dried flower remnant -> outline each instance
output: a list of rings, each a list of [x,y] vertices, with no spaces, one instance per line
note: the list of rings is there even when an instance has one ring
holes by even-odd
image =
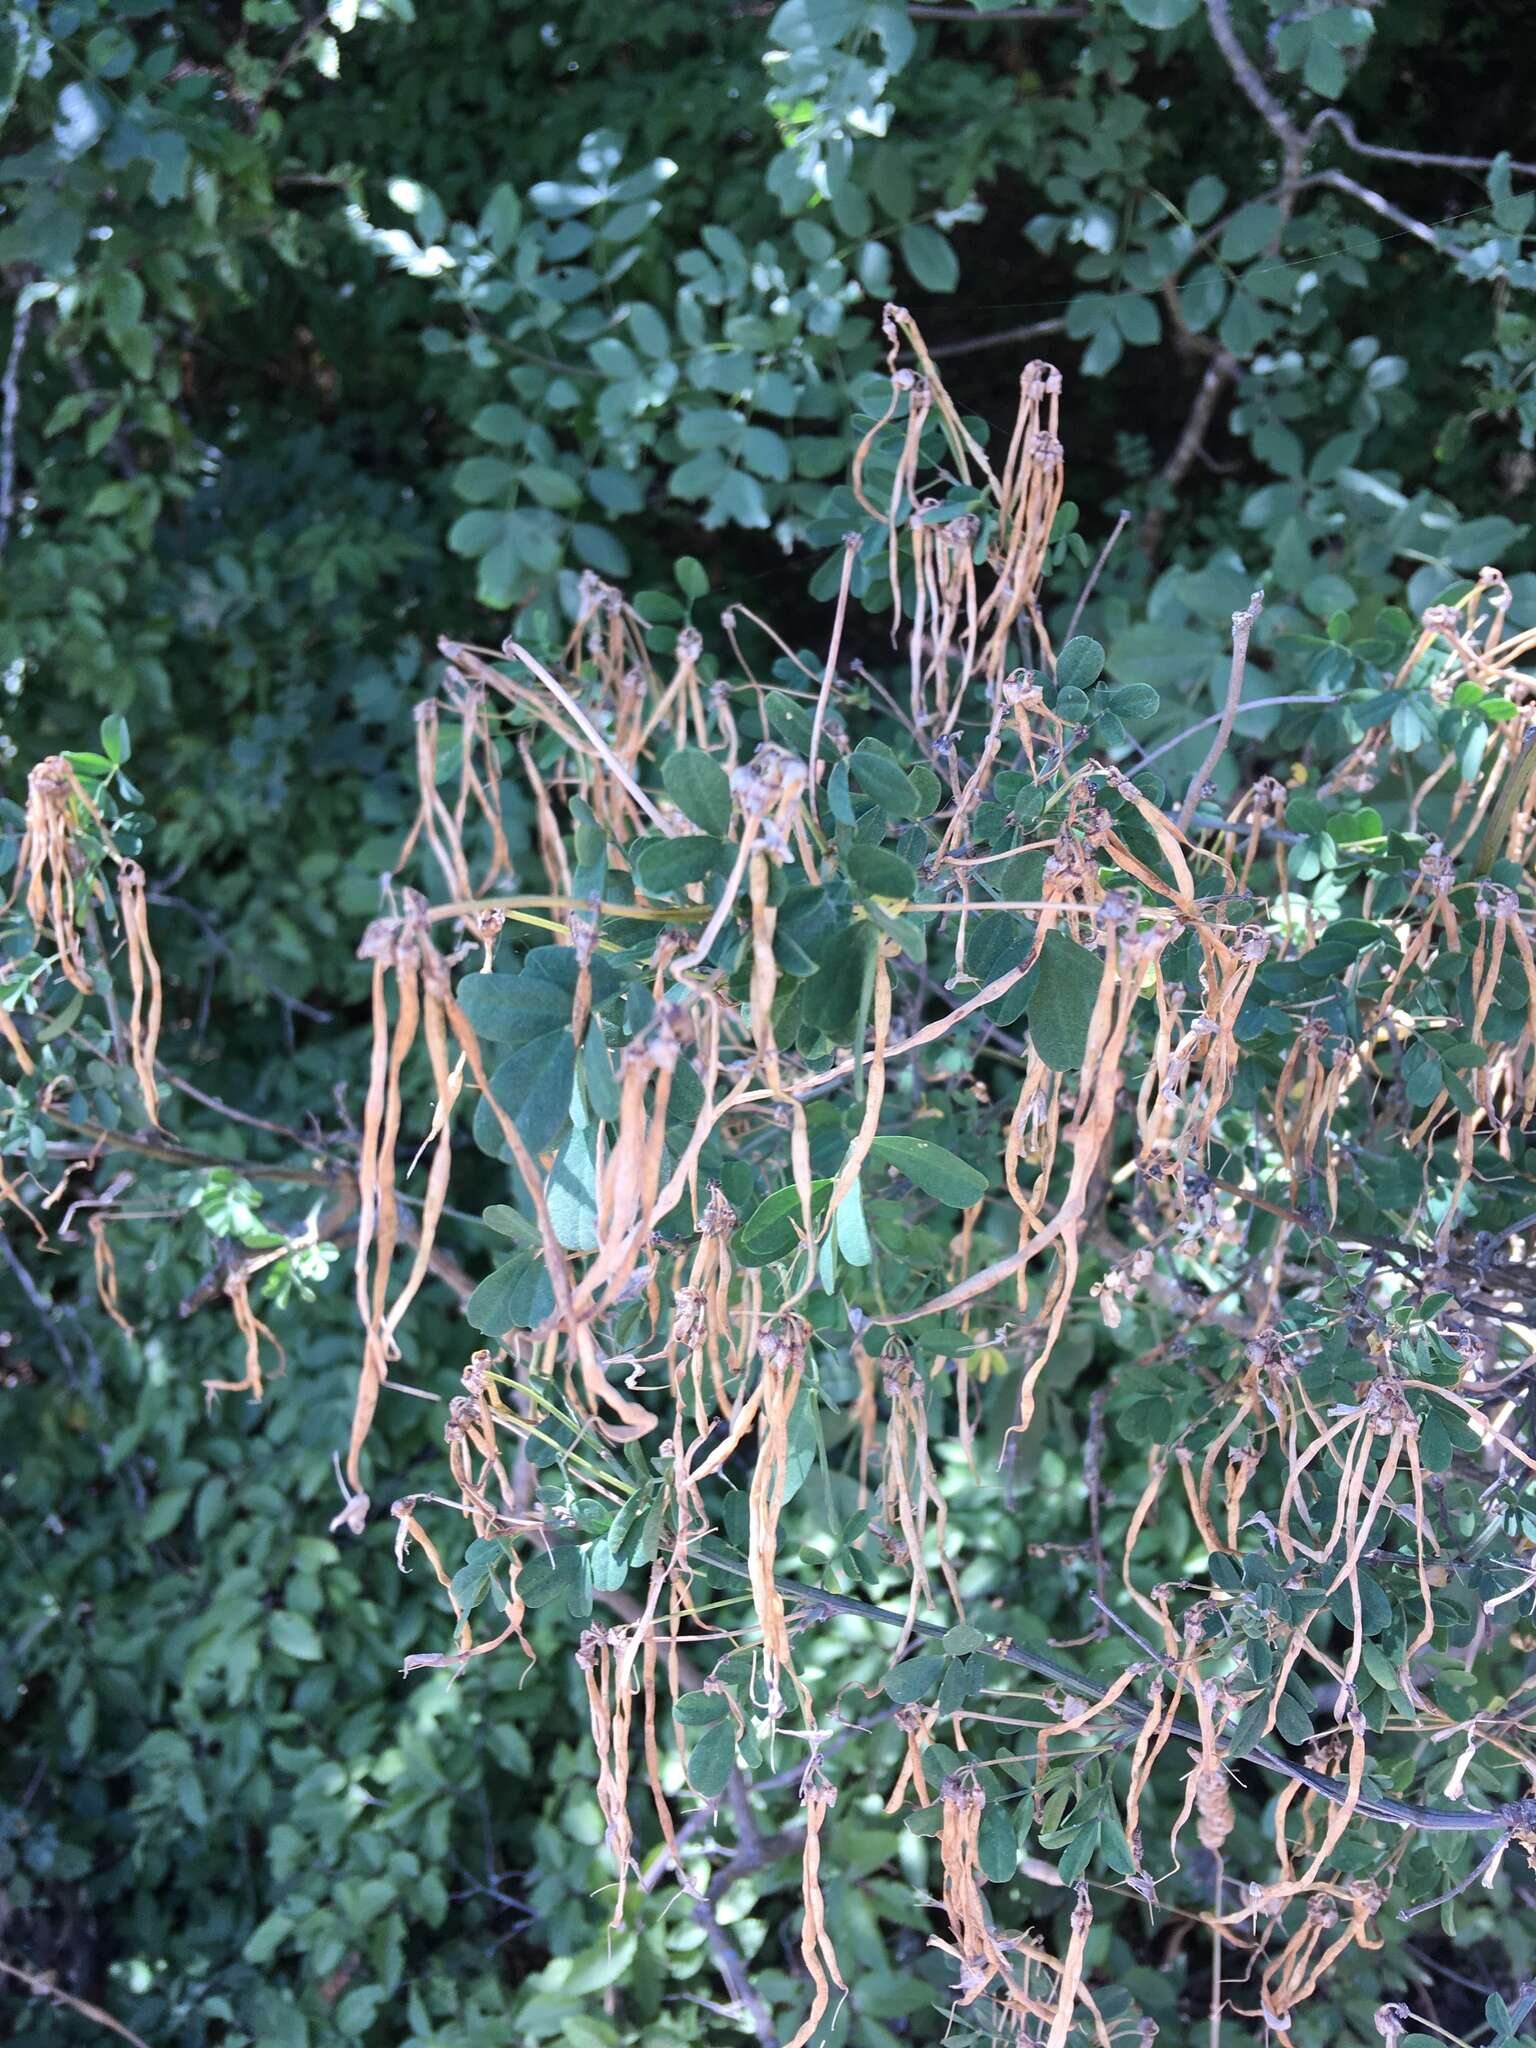
[[[60,972],[73,987],[88,996],[93,986],[86,965],[80,928],[90,891],[82,898],[80,890],[84,866],[78,844],[81,827],[88,821],[101,825],[100,817],[71,765],[60,755],[40,761],[29,773],[25,827],[18,859],[18,887],[25,881],[25,906],[35,931],[47,930],[56,952]]]
[[[826,1819],[837,1798],[836,1788],[826,1774],[819,1755],[813,1752],[801,1781],[800,1797],[806,1813],[806,1838],[802,1858],[802,1908],[801,1958],[813,1985],[813,2002],[805,2020],[786,2044],[786,2048],[805,2048],[816,2032],[830,2004],[832,1989],[846,1990],[835,1950],[826,1926],[826,1906],[821,1884],[822,1833]]]
[[[207,1379],[202,1383],[210,1402],[220,1392],[247,1393],[253,1401],[261,1401],[264,1390],[264,1378],[261,1358],[263,1341],[273,1349],[280,1367],[285,1361],[284,1349],[267,1325],[256,1316],[249,1299],[249,1276],[238,1266],[227,1278],[224,1287],[244,1349],[244,1375],[238,1380]]]

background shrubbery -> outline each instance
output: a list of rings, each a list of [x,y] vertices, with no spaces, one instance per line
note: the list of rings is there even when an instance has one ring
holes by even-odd
[[[1206,748],[1179,736],[1221,702],[1231,611],[1266,588],[1238,733],[1243,778],[1286,771],[1314,735],[1280,699],[1342,693],[1394,668],[1417,613],[1492,561],[1512,579],[1511,631],[1536,621],[1525,508],[1536,466],[1531,169],[1493,152],[1530,132],[1521,9],[1112,0],[1058,9],[795,0],[783,7],[555,0],[547,7],[336,0],[316,16],[283,0],[175,9],[144,0],[70,0],[0,12],[0,264],[10,308],[0,428],[0,734],[13,798],[35,757],[95,745],[103,713],[123,713],[155,831],[144,860],[169,997],[166,1056],[202,1092],[330,1149],[356,1134],[366,1053],[366,977],[353,952],[416,807],[410,712],[438,672],[437,636],[559,643],[585,570],[624,584],[665,644],[691,601],[712,635],[727,599],[818,648],[856,508],[848,466],[885,393],[881,305],[907,304],[973,413],[1003,434],[1027,356],[1062,364],[1070,478],[1047,614],[1059,644],[1090,562],[1128,515],[1082,623],[1106,646],[1113,683],[1160,693],[1134,738],[1181,790]],[[188,1220],[150,1218],[114,1237],[129,1338],[100,1311],[83,1223],[45,1255],[8,1222],[0,1269],[7,1585],[0,1804],[0,1955],[103,2004],[154,2043],[447,2047],[731,2040],[701,1923],[658,1905],[614,1939],[582,1688],[546,1615],[550,1654],[400,1680],[405,1656],[441,1647],[443,1612],[426,1569],[397,1573],[386,1523],[329,1531],[358,1362],[350,1294],[319,1252],[265,1316],[290,1352],[262,1407],[202,1400],[237,1348],[223,1309],[198,1300],[219,1245],[298,1227],[307,1197],[268,1172],[294,1146],[185,1097],[178,1132],[228,1168],[164,1159],[156,1196]],[[889,1875],[843,1903],[863,1967],[890,1987],[856,2022],[861,2045],[931,2037],[901,1987],[925,1924]],[[1531,1970],[1530,1934],[1473,1893],[1460,1952],[1415,1964],[1471,2039],[1487,1992]],[[1077,1443],[1048,1445],[993,1538],[1017,1574],[1085,1516]],[[371,1447],[376,1501],[440,1484],[440,1422],[404,1398],[383,1408]],[[1489,726],[1423,698],[1396,707],[1392,742],[1476,774]],[[433,1289],[408,1326],[410,1377],[455,1384],[466,1341],[452,1289]],[[1124,1948],[1096,1957],[1181,2039],[1176,1979]],[[1314,2036],[1370,2040],[1383,1985],[1366,1968]],[[87,2022],[16,1992],[20,2043],[85,2040]],[[1300,808],[1293,881],[1334,866],[1338,844]],[[879,609],[851,625],[849,650],[878,672],[892,660]],[[1123,1509],[1142,1484],[1136,1428],[1108,1440]],[[753,1910],[776,1930],[799,1896],[783,1868]],[[452,1250],[479,1280],[497,1245],[464,1222]],[[533,809],[508,785],[513,856],[529,853]],[[878,562],[860,562],[853,593],[880,606]]]

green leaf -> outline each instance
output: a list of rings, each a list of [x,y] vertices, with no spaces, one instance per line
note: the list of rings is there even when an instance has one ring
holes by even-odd
[[[528,423],[523,414],[515,407],[502,403],[494,403],[482,407],[471,422],[471,429],[477,437],[503,448],[515,448],[523,442]]]
[[[507,183],[500,183],[492,192],[479,217],[478,232],[483,240],[487,241],[497,256],[504,254],[516,238],[522,223],[522,207],[515,189]]]
[[[989,1883],[1006,1883],[1012,1881],[1018,1862],[1018,1840],[1015,1828],[1005,1808],[992,1796],[983,1810],[978,1827],[977,1854],[982,1873]]]
[[[627,1559],[616,1552],[607,1540],[601,1539],[588,1546],[586,1555],[594,1589],[596,1593],[613,1592],[622,1587],[630,1569]]]
[[[862,895],[908,901],[915,895],[917,884],[916,872],[911,864],[886,848],[867,844],[856,844],[848,850],[844,864],[851,880]]]
[[[773,690],[766,694],[764,706],[773,736],[802,758],[809,755],[812,733],[811,714],[783,691]]]
[[[518,1047],[546,1034],[569,1027],[579,972],[575,950],[568,946],[540,946],[528,951],[520,974],[467,974],[457,986],[458,1001],[479,1038]],[[620,988],[619,976],[602,956],[592,959],[589,970],[592,1003],[599,1008]]]
[[[473,456],[459,465],[453,476],[453,488],[458,495],[472,503],[481,504],[504,497],[519,480],[519,471],[502,456]]]
[[[1160,317],[1157,308],[1149,298],[1136,294],[1121,294],[1115,298],[1115,317],[1117,328],[1128,344],[1138,347],[1154,346],[1160,339],[1162,330]]]
[[[1181,26],[1195,14],[1200,4],[1200,0],[1120,0],[1120,4],[1133,21],[1146,28],[1165,31]]]
[[[789,445],[782,436],[765,427],[750,425],[744,429],[741,440],[741,454],[748,467],[757,475],[778,482],[788,482],[792,467]]]
[[[871,1148],[871,1156],[902,1171],[924,1194],[955,1208],[968,1208],[983,1198],[989,1186],[988,1177],[947,1149],[931,1141],[901,1136],[877,1136]]]
[[[1189,222],[1197,228],[1205,226],[1217,216],[1226,198],[1227,188],[1223,180],[1212,174],[1205,174],[1194,180],[1186,196],[1184,211]]]
[[[948,1659],[924,1653],[895,1666],[884,1675],[883,1687],[888,1697],[898,1705],[912,1704],[931,1695],[943,1680]]]
[[[1179,302],[1185,321],[1194,332],[1203,332],[1219,318],[1227,304],[1230,290],[1228,279],[1215,263],[1207,263],[1197,267],[1178,289]]]
[[[815,1385],[807,1378],[799,1388],[786,1430],[785,1472],[781,1504],[786,1504],[795,1497],[814,1465],[818,1443],[818,1414],[819,1400]]]
[[[1082,690],[1072,686],[1058,688],[1056,697],[1055,710],[1062,719],[1069,723],[1080,723],[1087,719],[1090,709],[1088,697]]]
[[[581,503],[582,492],[575,480],[561,471],[545,465],[524,462],[518,474],[522,485],[540,504],[559,510],[570,510]]]
[[[1112,712],[1122,720],[1141,720],[1154,716],[1160,708],[1161,699],[1157,691],[1146,683],[1126,683],[1106,688],[1104,695]]]
[[[577,1052],[567,1023],[532,1039],[497,1064],[488,1076],[491,1096],[511,1120],[526,1145],[535,1152],[543,1150],[559,1135],[569,1115]],[[487,1103],[480,1101],[475,1108],[474,1134],[483,1151],[500,1158],[505,1143],[499,1126]]]
[[[949,241],[939,230],[929,224],[913,223],[901,228],[898,239],[902,257],[915,280],[928,291],[947,294],[955,290],[960,276],[959,261]]]
[[[1027,1011],[1031,1044],[1048,1066],[1062,1072],[1082,1066],[1089,1030],[1103,978],[1103,960],[1057,931],[1047,933],[1033,976]]]
[[[866,978],[877,937],[871,925],[866,921],[850,932],[845,929],[836,932],[834,942],[818,952],[819,969],[807,982],[802,1000],[803,1021],[837,1045],[850,1043],[857,1028]]]
[[[131,741],[127,722],[121,713],[111,713],[100,722],[100,737],[103,751],[108,760],[115,766],[123,764],[131,758]]]
[[[1085,692],[1097,681],[1105,666],[1105,650],[1099,642],[1087,636],[1079,635],[1067,641],[1057,657],[1056,681],[1059,688],[1074,688]]]
[[[733,1728],[729,1720],[722,1720],[708,1727],[693,1745],[688,1757],[687,1772],[689,1783],[702,1799],[713,1801],[723,1794],[735,1765],[735,1741]]]
[[[593,1145],[594,1130],[583,1131],[572,1128],[552,1170],[547,1191],[547,1207],[557,1240],[567,1251],[592,1251],[597,1249],[596,1160]]]
[[[536,1250],[524,1249],[500,1265],[474,1290],[465,1307],[465,1318],[473,1328],[498,1341],[513,1330],[534,1328],[555,1311],[554,1293],[542,1258]]]
[[[1314,33],[1310,40],[1303,71],[1304,80],[1309,89],[1323,98],[1336,99],[1341,95],[1347,80],[1347,71],[1341,54],[1323,34]]]
[[[729,867],[732,850],[718,838],[701,834],[679,838],[651,838],[634,848],[632,858],[635,879],[646,897],[656,897],[679,894],[689,886]]]
[[[1283,230],[1286,218],[1278,206],[1268,202],[1253,201],[1240,208],[1227,224],[1220,239],[1219,252],[1223,261],[1230,265],[1243,263],[1265,251]]]
[[[748,1265],[763,1265],[791,1256],[802,1241],[800,1195],[791,1183],[767,1197],[746,1221],[734,1240],[733,1249]],[[813,1224],[824,1214],[834,1180],[827,1178],[811,1181],[811,1207]]]
[[[1058,1859],[1058,1869],[1063,1884],[1071,1886],[1083,1875],[1092,1861],[1099,1844],[1099,1823],[1096,1819],[1074,1834]]]
[[[1414,1039],[1406,1049],[1402,1061],[1402,1075],[1406,1100],[1412,1108],[1427,1108],[1436,1101],[1444,1086],[1444,1072],[1438,1054],[1421,1039]]]
[[[1146,622],[1134,624],[1114,637],[1110,655],[1111,670],[1125,682],[1141,682],[1160,689],[1187,688],[1191,678],[1205,674],[1217,645],[1214,634],[1187,626]]]
[[[1238,290],[1232,296],[1218,326],[1218,335],[1224,347],[1240,357],[1245,357],[1263,345],[1275,331],[1275,321],[1250,291]]]
[[[505,1204],[492,1204],[483,1210],[481,1220],[486,1227],[526,1248],[536,1247],[539,1241],[537,1228],[532,1221]]]
[[[677,1698],[674,1709],[676,1718],[682,1725],[708,1727],[726,1718],[728,1711],[727,1701],[723,1693],[692,1689],[683,1693]]]
[[[1275,1727],[1284,1740],[1297,1746],[1302,1746],[1312,1741],[1315,1733],[1311,1719],[1305,1707],[1288,1690],[1280,1695],[1275,1705]]]
[[[655,308],[644,302],[632,303],[628,310],[630,331],[638,345],[648,357],[657,360],[667,357],[671,348],[671,339],[665,320]]]
[[[551,1604],[558,1598],[564,1599],[567,1612],[578,1618],[584,1607],[590,1611],[590,1576],[586,1560],[574,1545],[563,1543],[550,1552],[533,1555],[519,1576],[519,1591],[527,1606],[533,1610]]]
[[[697,600],[706,596],[709,588],[708,577],[701,563],[693,556],[682,556],[674,563],[674,576],[685,597],[691,600]]]
[[[461,1613],[471,1613],[491,1584],[491,1567],[498,1553],[498,1546],[488,1542],[484,1547],[477,1541],[465,1563],[452,1577],[449,1590],[451,1598]]]
[[[724,769],[711,756],[696,748],[681,748],[668,757],[662,768],[662,780],[667,794],[688,819],[707,833],[722,838],[729,833],[731,817],[731,793],[729,779]]]
[[[1260,1739],[1268,1716],[1270,1699],[1262,1694],[1248,1703],[1241,1713],[1228,1738],[1224,1752],[1226,1760],[1230,1763],[1240,1762]]]
[[[914,821],[924,815],[915,785],[890,752],[878,742],[866,739],[857,746],[849,758],[850,773],[861,789],[895,819]]]
[[[271,1961],[283,1946],[296,1923],[294,1917],[279,1908],[267,1914],[248,1937],[241,1951],[242,1959],[253,1966],[261,1966]]]
[[[703,524],[711,530],[728,523],[748,529],[767,529],[771,522],[767,497],[756,478],[743,469],[737,468],[729,471],[711,493]]]
[[[837,1248],[843,1258],[849,1265],[860,1268],[868,1266],[873,1260],[873,1248],[864,1211],[860,1182],[857,1177],[836,1210],[834,1219]]]
[[[324,1646],[312,1623],[303,1616],[288,1609],[277,1609],[269,1617],[269,1632],[274,1648],[304,1662],[319,1662],[324,1656]]]
[[[191,1490],[186,1487],[176,1487],[159,1492],[136,1525],[138,1536],[146,1543],[158,1542],[176,1527],[191,1500]]]

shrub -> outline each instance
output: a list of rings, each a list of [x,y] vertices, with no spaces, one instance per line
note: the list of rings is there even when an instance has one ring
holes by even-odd
[[[890,306],[888,375],[864,386],[821,647],[800,649],[684,556],[667,591],[582,579],[574,620],[484,647],[455,641],[414,725],[418,811],[361,945],[372,1030],[348,1107],[327,1124],[325,1055],[308,1050],[313,1119],[302,1131],[225,1103],[163,1061],[151,835],[122,727],[32,769],[8,921],[6,1197],[40,1244],[90,1235],[101,1310],[122,1328],[200,1246],[191,1314],[229,1304],[221,1430],[155,1446],[139,1536],[156,1565],[154,1684],[176,1667],[176,1728],[148,1727],[129,1636],[57,1656],[44,1631],[92,1624],[43,1600],[25,1683],[59,1685],[77,1755],[138,1720],[134,1813],[15,1806],[31,1929],[80,1886],[97,1916],[122,1886],[120,1986],[151,2019],[241,2038],[402,2037],[385,2003],[407,1988],[408,2039],[611,2042],[749,2038],[1106,2041],[1211,2026],[1214,2039],[1412,2039],[1461,1915],[1510,1989],[1531,1960],[1507,1899],[1534,1834],[1519,1697],[1530,1592],[1525,1414],[1536,1006],[1527,848],[1535,799],[1523,660],[1536,634],[1497,570],[1317,630],[1290,594],[1235,582],[1219,709],[1157,744],[1158,692],[1078,628],[1097,576],[1064,495],[1060,373],[1031,362],[1010,434],[960,410],[911,316]],[[460,1942],[416,1982],[410,1953],[451,1911],[436,1863],[454,1851],[435,1747],[476,1726],[485,1799],[504,1770],[560,1796],[528,1829],[526,1912],[551,1958],[512,1992],[476,1951],[500,1869],[471,1880]],[[283,1887],[231,1966],[232,1909],[210,1898],[197,1936],[212,1964],[156,1987],[157,1881],[212,1781]],[[54,1498],[50,1459],[94,1485],[103,1451],[77,1442],[102,1374],[78,1307],[53,1325],[71,1407],[17,1385],[36,1421],[11,1490],[24,1506]],[[167,1353],[155,1334],[124,1358],[139,1402],[104,1456],[130,1474],[158,1428]],[[194,1615],[187,1597],[235,1490],[263,1537]],[[1450,2019],[1510,2042],[1531,2002],[1490,1991]],[[326,1268],[348,1242],[360,1325],[349,1372]],[[349,1437],[328,1536],[318,1534],[316,1449]],[[409,1610],[382,1606],[389,1519],[400,1561],[426,1560]],[[445,1413],[446,1468],[396,1410],[413,1391]],[[283,1364],[292,1361],[239,1449],[227,1418]],[[1243,707],[1292,667],[1260,751]],[[454,1295],[485,1344],[417,1326]],[[76,1832],[116,1846],[107,1884],[69,1853]],[[71,1567],[109,1597],[123,1566],[108,1553]],[[310,1980],[298,1998],[258,1987],[273,1962]],[[553,1730],[575,1701],[589,1724],[579,1751]],[[300,1485],[279,1475],[288,1443],[311,1447]],[[324,1706],[326,1754],[291,1739]],[[8,1254],[32,1294],[42,1251]]]

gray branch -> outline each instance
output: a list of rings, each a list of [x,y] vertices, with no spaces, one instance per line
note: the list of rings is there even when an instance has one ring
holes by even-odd
[[[1313,134],[1326,125],[1335,128],[1349,148],[1360,155],[1379,160],[1404,163],[1415,167],[1456,169],[1472,172],[1486,172],[1492,168],[1495,159],[1398,148],[1368,143],[1360,138],[1350,117],[1338,109],[1330,107],[1322,111],[1310,125]],[[1536,165],[1511,159],[1508,167],[1513,172],[1536,177]]]
[[[4,553],[9,540],[15,501],[15,444],[20,402],[19,385],[21,366],[33,312],[32,303],[18,303],[3,377],[0,381],[0,457],[0,554]]]

